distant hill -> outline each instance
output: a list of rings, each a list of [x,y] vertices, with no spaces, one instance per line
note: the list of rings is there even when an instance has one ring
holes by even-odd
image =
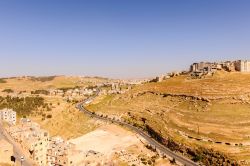
[[[23,77],[16,77],[0,79],[0,91],[4,90],[5,89],[11,89],[15,91],[31,91],[41,89],[60,88],[64,88],[79,87],[93,85],[97,83],[107,82],[110,79],[99,77],[88,77],[68,76],[47,76],[39,77],[29,76],[25,76]]]

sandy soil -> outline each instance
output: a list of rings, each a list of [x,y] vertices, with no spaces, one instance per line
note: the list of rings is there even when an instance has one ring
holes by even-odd
[[[147,162],[151,162],[153,158],[157,159],[155,164],[158,166],[167,166],[172,164],[166,159],[158,158],[156,152],[153,152],[145,147],[146,141],[138,135],[131,132],[119,126],[107,124],[93,131],[78,138],[69,140],[68,141],[76,145],[76,150],[79,150],[83,152],[87,152],[91,150],[100,153],[101,157],[96,156],[96,158],[92,159],[92,162],[97,162],[97,161],[101,163],[106,162],[112,162],[113,165],[122,166],[129,166],[133,165],[142,166],[148,165],[141,162],[143,160]]]
[[[77,149],[83,151],[93,150],[104,154],[109,154],[115,151],[122,150],[130,146],[135,144],[139,144],[140,142],[136,135],[131,132],[127,131],[126,130],[114,125],[106,125],[104,126],[99,128],[94,131],[91,132],[78,138],[70,140],[68,141],[70,142],[77,145]]]

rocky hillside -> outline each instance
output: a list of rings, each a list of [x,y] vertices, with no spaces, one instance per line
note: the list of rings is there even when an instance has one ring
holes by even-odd
[[[89,109],[98,113],[116,117],[120,117],[129,122],[148,131],[162,141],[171,148],[175,147],[177,152],[185,154],[196,161],[201,161],[207,165],[227,165],[236,164],[249,165],[250,161],[250,123],[249,119],[250,113],[250,74],[234,73],[225,73],[221,72],[209,77],[202,79],[190,79],[189,76],[180,76],[158,83],[150,83],[136,87],[125,94],[101,97],[97,102],[89,106]]]

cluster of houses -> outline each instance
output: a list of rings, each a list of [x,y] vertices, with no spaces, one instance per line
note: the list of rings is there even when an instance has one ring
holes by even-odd
[[[67,141],[60,137],[50,137],[49,133],[45,130],[40,127],[40,125],[26,118],[22,118],[18,124],[10,126],[7,131],[14,140],[14,141],[18,143],[26,153],[37,165],[42,166],[54,166],[58,165],[63,166],[89,165],[97,165],[101,161],[105,161],[105,157],[100,153],[92,151],[86,151],[84,152],[77,149],[75,144]],[[13,146],[4,142],[4,140],[0,140],[0,156],[3,149],[8,149],[8,154],[13,155]],[[13,119],[6,121],[13,124]],[[10,164],[10,159],[8,156],[8,161]],[[11,112],[14,110],[8,110]],[[5,110],[0,112],[6,112]],[[5,157],[7,154],[5,152]]]
[[[250,61],[244,60],[236,60],[238,61],[233,61],[215,62],[207,62],[193,63],[190,67],[190,71],[194,76],[198,76],[206,74],[211,74],[219,70],[222,70],[230,72],[234,71],[243,72],[250,72]]]
[[[82,96],[90,96],[94,94],[97,90],[96,88],[71,88],[73,89],[68,89],[64,90],[60,89],[53,89],[49,90],[49,95],[52,96],[57,96],[65,98],[63,99],[67,101],[72,101],[80,99],[82,99]]]
[[[111,83],[103,85],[102,87],[109,87],[107,88],[101,88],[100,87],[101,91],[100,93],[105,95],[110,94],[122,94],[126,92],[132,88],[132,85],[126,83],[118,82],[113,82],[115,83]]]
[[[66,90],[56,89],[50,90],[49,93],[51,96],[69,96],[73,97],[87,95],[92,95],[96,90],[95,88],[91,89],[87,89],[87,88],[80,89],[76,88],[77,89],[70,89]]]
[[[58,89],[50,90],[49,93],[50,96],[59,96],[64,98],[64,99],[68,101],[72,101],[75,99],[81,99],[83,95],[84,96],[90,96],[96,93],[97,91],[97,87],[100,91],[100,94],[105,94],[103,95],[112,94],[122,94],[131,89],[131,85],[127,85],[127,88],[123,88],[125,84],[121,83],[105,83],[107,84],[102,83],[104,84],[99,84],[94,88],[71,89],[63,90]]]
[[[83,88],[77,89],[79,88],[73,89],[62,90],[58,89],[50,90],[49,93],[52,96],[59,96],[64,97],[69,99],[83,96],[90,96],[94,94],[98,90],[96,89],[100,89],[102,94],[120,94],[124,93],[131,88],[132,85],[127,83],[121,82],[113,82],[111,83],[101,83],[96,85],[95,88]],[[125,87],[127,88],[124,88]]]
[[[161,76],[158,76],[155,78],[147,82],[162,82],[163,81],[171,78],[177,76],[184,74],[186,74],[186,72],[184,71],[180,72],[172,72],[160,75]]]
[[[54,89],[44,90],[40,90],[45,92],[47,93],[32,93],[31,91],[31,94],[35,95],[39,95],[40,94],[58,97],[61,97],[68,101],[72,101],[82,99],[83,96],[89,96],[93,95],[98,91],[100,91],[100,94],[108,95],[109,94],[122,94],[129,90],[135,85],[139,85],[151,81],[148,79],[133,79],[129,80],[118,80],[110,81],[99,83],[94,84],[94,86],[82,87],[68,88]],[[7,95],[13,97],[26,97],[30,96],[30,93],[30,92],[22,91],[21,92],[5,93],[2,95]]]
[[[194,78],[200,78],[206,75],[211,75],[218,71],[222,70],[230,72],[238,71],[239,72],[250,72],[250,61],[246,60],[239,60],[235,61],[231,61],[213,62],[205,62],[193,63],[190,67],[189,71],[173,72],[160,75],[155,78],[148,81],[146,82],[161,82],[170,78],[181,75],[185,75],[191,73],[191,76]]]

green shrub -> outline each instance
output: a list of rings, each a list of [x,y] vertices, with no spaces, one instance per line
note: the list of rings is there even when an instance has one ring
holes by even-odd
[[[32,91],[31,94],[40,94],[49,95],[49,91],[45,90],[34,90],[36,91]]]
[[[0,81],[0,83],[6,83],[7,81],[1,78]]]
[[[53,79],[57,76],[46,76],[44,77],[33,77],[29,78],[33,81],[37,81],[44,82],[55,80]]]
[[[10,108],[17,112],[17,115],[21,116],[21,117],[29,115],[34,112],[37,111],[38,111],[39,108],[41,108],[45,105],[47,105],[44,102],[44,98],[40,97],[23,97],[25,98],[13,97],[8,96],[6,97],[1,97],[0,95],[0,109],[6,108]]]
[[[15,92],[11,89],[5,89],[1,92],[11,93]]]

